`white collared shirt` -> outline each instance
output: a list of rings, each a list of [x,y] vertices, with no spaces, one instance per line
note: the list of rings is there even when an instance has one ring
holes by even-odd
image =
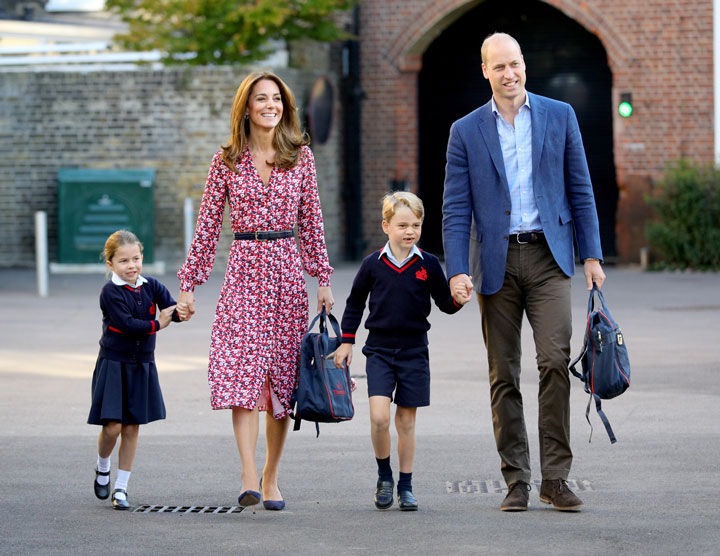
[[[529,100],[529,94],[526,93],[526,101],[520,108],[514,120],[514,125],[508,124],[498,110],[493,96],[491,106],[496,122],[500,142],[511,201],[511,216],[510,233],[517,233],[543,230],[534,194],[532,170],[532,129],[531,108]]]
[[[115,284],[119,286],[127,285],[133,288],[136,288],[149,281],[141,275],[139,274],[135,284],[131,284],[123,280],[114,272],[112,272],[112,276],[111,281]]]
[[[401,262],[398,261],[391,251],[389,241],[388,241],[380,253],[379,258],[384,254],[386,254],[388,259],[396,266],[400,268],[412,258],[417,255],[421,258],[423,258],[422,254],[420,250],[417,245],[413,245],[413,246],[407,258],[406,258]]]

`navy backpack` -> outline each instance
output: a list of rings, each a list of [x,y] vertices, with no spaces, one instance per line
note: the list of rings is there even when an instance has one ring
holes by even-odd
[[[351,393],[351,381],[347,365],[340,369],[336,368],[332,359],[326,358],[340,346],[341,336],[339,324],[332,314],[326,315],[324,307],[321,312],[313,319],[306,334],[302,340],[300,365],[297,384],[291,399],[292,416],[295,421],[294,430],[299,430],[301,419],[314,422],[319,437],[319,422],[340,422],[352,419],[354,412]],[[329,320],[336,336],[332,338],[328,334],[327,318]],[[311,332],[318,319],[320,332]]]
[[[606,429],[612,443],[616,443],[616,438],[601,406],[601,399],[611,399],[620,395],[630,386],[630,365],[624,335],[610,313],[601,291],[594,284],[588,302],[587,320],[583,348],[577,359],[570,364],[569,369],[573,374],[584,382],[584,390],[591,395],[586,410],[586,417],[591,428],[590,439],[592,435],[592,426],[589,419],[590,403],[595,400],[596,410]],[[600,300],[601,306],[595,311],[594,302],[596,293]],[[575,369],[577,362],[581,362],[582,374],[578,373]]]

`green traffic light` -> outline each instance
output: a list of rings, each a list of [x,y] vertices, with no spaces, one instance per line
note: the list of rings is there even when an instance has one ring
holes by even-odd
[[[628,102],[621,102],[618,107],[618,111],[621,116],[626,118],[630,116],[631,115],[633,110],[632,105]]]

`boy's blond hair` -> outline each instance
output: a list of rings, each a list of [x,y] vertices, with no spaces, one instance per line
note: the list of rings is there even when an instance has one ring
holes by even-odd
[[[395,214],[400,204],[408,207],[420,220],[424,220],[424,208],[422,200],[416,195],[410,192],[399,192],[390,193],[384,196],[382,200],[382,215],[384,221],[389,222]]]

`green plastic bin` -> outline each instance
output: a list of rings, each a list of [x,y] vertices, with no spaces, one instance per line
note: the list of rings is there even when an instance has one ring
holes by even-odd
[[[102,263],[101,254],[107,237],[116,230],[127,229],[136,234],[144,246],[144,262],[154,263],[154,189],[155,171],[151,169],[66,169],[58,171],[58,258],[60,263]]]

